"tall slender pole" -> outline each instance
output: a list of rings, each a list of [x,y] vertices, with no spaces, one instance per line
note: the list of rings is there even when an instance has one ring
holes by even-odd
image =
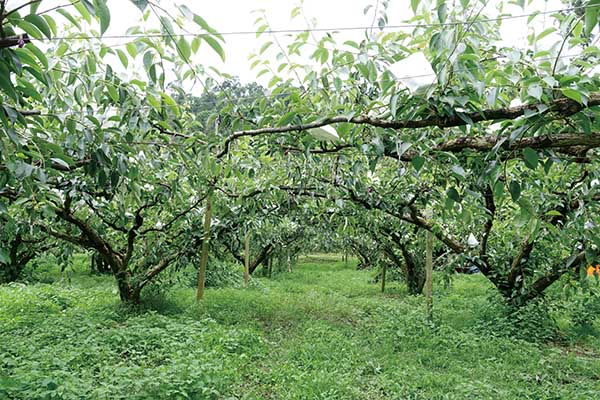
[[[427,316],[430,322],[433,321],[433,310],[432,297],[433,275],[433,259],[432,255],[433,249],[433,234],[429,231],[427,231],[426,254],[426,277],[425,286],[426,298]]]
[[[387,264],[385,263],[383,263],[381,273],[381,291],[383,294],[385,290],[386,278],[386,274]]]
[[[211,194],[209,194],[207,198],[206,208],[205,212],[204,221],[204,235],[202,243],[201,252],[201,258],[198,276],[197,299],[198,301],[202,300],[204,293],[206,274],[206,270],[208,259],[208,255],[210,235],[211,222],[212,214],[212,203]]]
[[[246,234],[245,239],[245,253],[244,262],[245,260],[244,267],[244,282],[245,286],[248,286],[250,272],[249,274],[250,252],[250,235],[249,230]]]
[[[268,278],[271,278],[272,276],[273,258],[271,257],[269,257],[268,262]]]

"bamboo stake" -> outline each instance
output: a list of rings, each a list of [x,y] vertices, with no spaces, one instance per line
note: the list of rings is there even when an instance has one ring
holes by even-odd
[[[249,261],[250,255],[250,234],[251,233],[247,232],[245,238],[245,255],[244,259],[245,263],[244,268],[244,283],[247,288],[249,281],[249,267],[250,259]]]
[[[271,278],[272,276],[273,259],[271,256],[268,261],[268,278]]]
[[[204,293],[206,274],[206,270],[208,259],[208,255],[210,235],[212,212],[212,202],[211,195],[207,196],[207,201],[204,219],[204,237],[202,242],[200,266],[198,274],[197,301],[201,301]]]
[[[425,286],[426,298],[427,316],[430,322],[433,321],[432,295],[433,275],[433,262],[432,258],[433,246],[433,234],[429,231],[427,231],[426,258],[426,277]]]
[[[383,262],[381,274],[381,291],[383,294],[385,290],[386,278],[386,274],[387,264]]]

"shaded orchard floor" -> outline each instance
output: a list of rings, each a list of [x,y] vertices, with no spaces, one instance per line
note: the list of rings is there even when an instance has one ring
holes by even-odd
[[[193,289],[177,289],[149,299],[143,312],[121,308],[112,278],[75,274],[70,281],[25,286],[18,284],[0,287],[0,398],[17,399],[420,399],[580,399],[600,398],[600,339],[597,335],[579,338],[572,344],[536,344],[508,337],[489,321],[497,311],[488,300],[491,288],[482,276],[458,276],[449,289],[436,282],[435,304],[436,322],[432,328],[424,319],[424,298],[407,296],[399,283],[390,283],[384,296],[372,281],[373,271],[357,271],[332,257],[304,259],[292,274],[282,273],[273,279],[257,278],[249,289],[208,289],[203,305],[195,305]]]

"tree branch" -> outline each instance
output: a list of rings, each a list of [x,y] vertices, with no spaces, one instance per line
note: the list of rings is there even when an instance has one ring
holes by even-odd
[[[156,276],[165,269],[176,259],[180,256],[181,252],[178,252],[168,257],[166,257],[159,261],[159,263],[144,274],[144,276],[137,286],[136,289],[138,293],[142,290],[145,285],[149,282]]]
[[[58,217],[75,226],[81,231],[82,235],[74,241],[70,240],[73,238],[68,235],[63,235],[56,232],[54,233],[48,232],[52,235],[60,239],[66,240],[72,243],[79,245],[83,247],[95,249],[107,259],[111,261],[110,264],[121,267],[122,265],[122,259],[118,259],[115,257],[120,257],[119,253],[115,252],[109,243],[105,240],[91,227],[85,222],[76,217],[71,211],[70,207],[72,199],[67,197],[62,207],[56,207],[55,212]],[[49,228],[42,226],[42,229],[49,229]]]
[[[144,235],[150,232],[163,232],[166,230],[179,219],[186,215],[199,205],[209,194],[208,191],[205,195],[200,198],[187,208],[174,216],[172,219],[160,228],[150,228],[140,231],[140,235]]]
[[[522,138],[511,143],[508,136],[493,135],[481,137],[474,137],[470,136],[460,137],[438,145],[431,148],[429,152],[448,152],[457,153],[467,149],[482,152],[491,150],[500,143],[499,148],[505,150],[518,150],[528,147],[533,149],[572,148],[579,146],[590,148],[600,147],[600,133],[593,133],[588,135],[581,133],[567,133],[563,134],[549,135]],[[415,151],[407,151],[400,156],[400,160],[405,161],[410,161],[420,154]],[[390,150],[386,150],[385,155],[392,158],[398,159],[398,154],[394,151]]]
[[[4,15],[2,15],[2,20],[14,13],[28,6],[37,3],[39,3],[44,0],[32,0],[19,6],[9,11]]]
[[[521,245],[519,252],[515,256],[511,264],[511,268],[507,277],[508,284],[510,288],[515,288],[516,279],[520,275],[522,279],[521,282],[521,287],[525,278],[523,271],[523,265],[529,257],[533,249],[534,245],[534,241],[528,235]]]
[[[600,105],[600,93],[589,94],[587,105],[583,105],[573,100],[566,98],[555,99],[544,106],[548,107],[542,112],[538,111],[541,104],[529,104],[498,109],[491,109],[465,113],[455,112],[451,115],[435,115],[417,120],[392,120],[373,118],[365,115],[352,117],[342,115],[320,119],[311,123],[273,127],[269,127],[235,132],[225,139],[222,151],[216,157],[221,158],[228,153],[232,142],[242,137],[251,137],[272,134],[307,130],[337,123],[347,123],[385,128],[397,130],[422,128],[435,126],[441,128],[462,126],[487,121],[512,120],[525,115],[527,111],[539,112],[543,114],[554,113],[564,117],[572,115],[585,108]]]
[[[153,200],[148,203],[146,203],[138,208],[135,213],[134,222],[132,226],[127,233],[127,245],[126,252],[123,258],[123,264],[127,265],[133,254],[135,240],[137,236],[137,231],[143,224],[144,220],[142,216],[142,212],[146,209],[155,206],[158,202],[160,196],[156,196]]]
[[[93,202],[88,198],[86,198],[85,201],[88,206],[101,221],[108,226],[114,230],[124,233],[128,232],[126,228],[119,226],[105,218],[93,204]]]
[[[529,286],[528,294],[525,296],[525,300],[530,300],[540,295],[547,288],[560,278],[563,274],[567,270],[579,267],[585,260],[585,250],[582,250],[573,254],[571,257],[561,260],[554,264],[550,272],[547,274],[539,278]]]
[[[56,231],[44,225],[38,224],[39,228],[46,233],[58,239],[86,248],[95,249],[91,242],[87,240],[81,236],[74,236],[64,233]]]
[[[22,47],[23,45],[32,42],[27,34],[23,34],[19,35],[9,36],[4,38],[0,38],[0,48],[5,48],[17,46]],[[26,115],[30,111],[22,111],[24,112],[19,111],[22,115]],[[31,115],[37,115],[36,113]]]

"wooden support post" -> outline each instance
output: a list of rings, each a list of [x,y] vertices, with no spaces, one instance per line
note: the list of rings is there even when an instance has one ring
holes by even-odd
[[[250,252],[250,234],[251,233],[247,232],[245,238],[245,245],[244,266],[244,283],[246,287],[248,286],[250,273],[249,274]]]
[[[344,255],[345,259],[344,262],[345,266],[348,266],[349,255],[349,251],[347,247],[345,247],[344,250]]]
[[[212,214],[212,201],[210,193],[207,199],[206,208],[205,212],[204,221],[204,235],[202,243],[201,252],[201,258],[198,276],[197,298],[198,302],[202,300],[204,292],[206,275],[206,270],[208,259],[208,255],[210,235],[211,222]]]
[[[426,297],[427,317],[431,323],[433,320],[432,287],[433,285],[433,259],[432,255],[433,251],[433,234],[429,231],[427,231],[426,252],[426,272],[425,289]]]
[[[268,260],[268,278],[272,278],[272,272],[273,262],[273,258],[271,255]]]

